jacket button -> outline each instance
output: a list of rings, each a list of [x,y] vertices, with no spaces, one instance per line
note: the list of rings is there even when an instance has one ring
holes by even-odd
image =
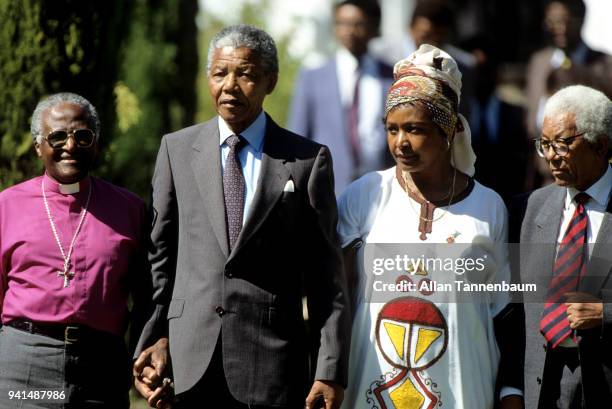
[[[218,317],[222,317],[226,312],[221,306],[217,306],[215,309],[215,312],[220,316]]]
[[[543,344],[542,346],[545,352],[546,350],[547,352],[547,348],[546,344]]]
[[[539,377],[537,377],[537,379],[536,379],[538,384],[541,385],[542,381],[543,380]]]
[[[233,275],[230,271],[226,271],[225,274],[226,278],[232,278],[233,276]]]

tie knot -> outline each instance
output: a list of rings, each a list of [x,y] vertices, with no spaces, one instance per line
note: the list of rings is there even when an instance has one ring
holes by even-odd
[[[235,147],[238,148],[243,140],[245,140],[239,135],[230,135],[225,141],[225,142],[230,148],[230,149]]]
[[[584,205],[585,204],[589,201],[590,197],[587,193],[581,192],[574,197],[575,202],[578,204]]]

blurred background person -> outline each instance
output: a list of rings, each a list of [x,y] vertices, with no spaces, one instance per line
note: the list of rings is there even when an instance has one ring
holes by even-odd
[[[474,92],[474,84],[473,71],[477,62],[476,58],[470,53],[450,43],[455,23],[453,3],[448,0],[416,0],[409,23],[399,41],[389,41],[385,39],[377,39],[372,42],[371,47],[372,53],[392,65],[412,53],[422,44],[429,44],[444,50],[456,61],[462,74],[463,88],[459,111],[469,119],[469,111]]]
[[[373,0],[345,0],[334,5],[334,32],[338,47],[336,54],[321,67],[303,70],[298,76],[292,101],[288,124],[290,130],[328,146],[333,156],[336,194],[340,194],[350,182],[367,172],[384,168],[391,160],[384,141],[384,128],[381,121],[386,91],[391,83],[392,68],[368,53],[368,42],[378,33],[381,15],[378,3]]]
[[[525,111],[521,105],[504,96],[500,86],[503,81],[499,54],[504,52],[495,50],[495,44],[483,36],[478,36],[465,43],[465,48],[478,57],[478,63],[474,71],[477,77],[474,97],[470,104],[470,116],[469,120],[472,136],[472,145],[477,157],[475,177],[482,184],[493,189],[507,202],[514,196],[522,192],[524,186],[525,170],[527,162],[528,140],[524,122]]]
[[[564,86],[575,84],[593,85],[610,96],[609,81],[612,77],[612,57],[589,47],[582,39],[581,33],[586,13],[586,6],[582,0],[548,0],[545,7],[543,26],[549,44],[543,48],[533,53],[529,60],[526,70],[526,86],[525,90],[527,113],[527,126],[529,137],[533,139],[539,137],[543,119],[543,108],[549,95],[553,93],[550,89],[551,83],[557,82],[556,90]],[[530,167],[526,182],[526,189],[536,188],[552,181],[545,162],[531,150]],[[554,70],[558,70],[550,80],[549,77]],[[563,70],[570,71],[566,76],[562,74]]]

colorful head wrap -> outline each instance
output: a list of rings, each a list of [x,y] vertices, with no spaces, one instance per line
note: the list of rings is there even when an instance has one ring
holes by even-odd
[[[428,44],[423,44],[405,59],[395,64],[394,69],[394,82],[388,91],[385,109],[385,118],[393,108],[405,103],[419,102],[425,105],[431,114],[432,121],[438,125],[452,142],[453,150],[451,160],[453,166],[469,176],[473,176],[476,157],[471,147],[471,136],[468,124],[463,115],[457,113],[457,109],[460,100],[461,80],[461,74],[454,59],[444,51]]]

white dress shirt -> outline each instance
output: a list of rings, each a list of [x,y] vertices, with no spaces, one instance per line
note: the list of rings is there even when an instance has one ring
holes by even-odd
[[[243,226],[247,218],[257,187],[257,183],[259,178],[264,141],[267,121],[263,110],[249,127],[239,134],[248,142],[239,150],[238,157],[245,181],[246,192],[244,205],[243,218]],[[227,157],[231,148],[225,142],[227,138],[235,134],[229,127],[225,121],[219,115],[218,122],[220,141],[220,148],[222,172],[224,172]]]
[[[585,191],[591,198],[584,206],[586,210],[588,219],[587,234],[587,243],[591,244],[595,243],[602,223],[606,207],[610,198],[612,183],[612,167],[608,166],[606,172],[592,185]],[[576,205],[573,199],[580,191],[570,186],[567,190],[561,224],[557,242],[560,244],[576,208]]]
[[[365,171],[377,170],[383,167],[381,149],[386,149],[386,140],[380,136],[383,131],[382,121],[384,102],[383,97],[385,93],[383,80],[381,79],[377,62],[367,54],[361,57],[361,64],[347,49],[339,48],[336,54],[336,63],[340,97],[342,105],[346,110],[353,104],[356,81],[359,78],[359,102],[358,115],[359,121],[358,128],[361,168]],[[358,78],[358,67],[361,73]]]

